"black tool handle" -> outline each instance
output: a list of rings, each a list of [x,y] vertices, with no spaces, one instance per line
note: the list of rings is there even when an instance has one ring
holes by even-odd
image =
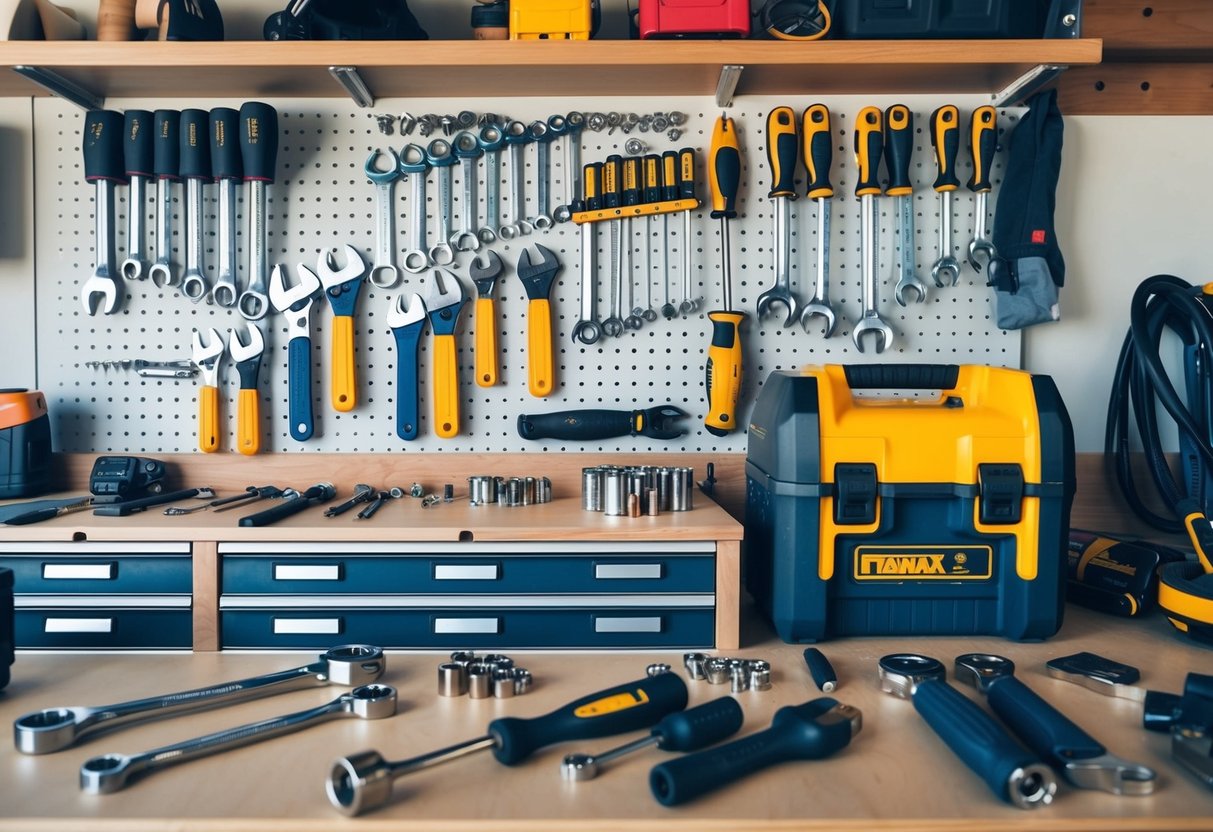
[[[32,524],[55,518],[59,516],[60,510],[58,507],[47,507],[29,511],[15,516],[3,521],[5,525],[25,525]]]
[[[180,153],[180,176],[187,179],[211,179],[209,132],[209,111],[198,109],[185,109],[181,114],[179,139]]]
[[[135,499],[95,506],[94,511],[94,516],[126,516],[146,509],[146,508],[195,497],[199,494],[200,489],[195,488],[157,494]]]
[[[522,438],[531,440],[552,439],[575,441],[588,441],[633,435],[637,423],[632,411],[586,409],[531,415],[520,415],[518,419],[518,432]]]
[[[259,527],[269,525],[303,511],[313,504],[332,499],[336,493],[335,488],[327,483],[321,483],[312,486],[297,497],[285,499],[282,503],[254,514],[242,517],[237,524],[242,527]]]
[[[830,179],[830,174],[833,158],[833,137],[831,133],[831,113],[825,104],[813,104],[805,110],[802,121],[803,156],[808,178],[806,196],[812,199],[827,199],[833,196],[834,192]]]
[[[664,805],[671,806],[683,803],[776,764],[796,760],[823,759],[850,743],[853,731],[851,719],[817,720],[840,705],[834,698],[820,698],[800,705],[780,708],[775,714],[770,728],[727,744],[661,763],[650,771],[650,787],[655,798]]]
[[[824,692],[832,692],[837,686],[837,678],[834,668],[825,655],[817,648],[811,647],[804,650],[803,655],[807,667],[816,685]]]
[[[799,151],[798,144],[798,133],[795,114],[792,108],[787,106],[780,106],[771,110],[767,119],[766,146],[769,167],[772,178],[772,185],[768,197],[772,199],[780,197],[791,199],[796,199],[795,184],[795,166]]]
[[[603,206],[602,187],[603,163],[591,163],[583,166],[583,196],[584,210],[593,211],[600,210]]]
[[[1014,676],[1005,676],[992,682],[987,693],[989,704],[995,713],[1028,748],[1054,767],[1063,767],[1068,761],[1088,759],[1106,754],[1106,748]]]
[[[913,188],[909,171],[913,147],[913,115],[905,105],[897,104],[886,109],[884,122],[885,132],[885,158],[889,181],[885,192],[890,196],[906,196],[912,194]]]
[[[744,715],[738,702],[730,696],[725,696],[686,710],[673,713],[665,717],[652,729],[651,734],[658,738],[657,746],[662,750],[684,752],[696,751],[720,741],[736,733],[743,725]]]
[[[153,121],[153,169],[156,177],[174,179],[179,176],[180,157],[179,136],[180,112],[176,110],[163,109],[155,111]]]
[[[938,174],[933,186],[936,191],[940,192],[957,190],[960,184],[956,172],[960,140],[960,125],[958,108],[954,105],[943,105],[935,110],[931,116],[930,132],[932,144],[937,163]]]
[[[210,146],[212,174],[215,179],[240,179],[242,175],[242,162],[241,151],[238,137],[240,120],[238,111],[231,108],[215,108],[210,111]]]
[[[959,382],[960,365],[912,364],[899,365],[889,364],[871,364],[869,365],[844,365],[844,374],[849,387],[854,390],[863,389],[905,389],[954,390]]]
[[[240,144],[242,155],[244,177],[246,181],[257,181],[272,183],[275,177],[278,146],[278,114],[275,108],[262,102],[247,102],[240,107]]]
[[[127,110],[124,115],[123,142],[123,150],[126,176],[151,177],[154,169],[154,151],[153,147],[154,127],[154,115],[148,110]]]
[[[83,139],[83,150],[85,177],[87,182],[110,181],[122,183],[126,182],[123,153],[123,135],[124,117],[120,112],[105,110],[91,110],[86,115]]]

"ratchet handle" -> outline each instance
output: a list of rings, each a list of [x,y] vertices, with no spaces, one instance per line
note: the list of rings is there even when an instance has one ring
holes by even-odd
[[[173,179],[178,178],[180,161],[179,133],[180,111],[161,108],[155,111],[153,119],[153,171],[158,178]]]
[[[239,389],[238,398],[238,449],[240,453],[247,455],[256,455],[260,449],[260,400],[259,391],[255,388]]]
[[[1010,802],[1009,785],[1015,772],[1039,762],[982,709],[946,682],[937,679],[920,682],[912,696],[914,707],[932,729],[967,766],[986,782],[993,792],[1005,801]]]
[[[200,388],[199,403],[199,449],[206,453],[214,453],[219,447],[219,387],[204,385]]]
[[[770,728],[724,745],[664,762],[651,769],[649,783],[654,796],[662,805],[671,806],[681,804],[771,766],[788,761],[823,759],[849,744],[855,729],[849,718],[820,719],[840,705],[833,698],[820,698],[800,705],[780,708],[775,714]]]
[[[805,109],[802,120],[803,148],[804,162],[808,177],[806,196],[811,199],[827,199],[833,197],[834,192],[830,179],[833,153],[830,112],[825,104],[815,104]]]
[[[333,408],[340,412],[351,412],[356,405],[357,393],[356,372],[354,358],[354,317],[347,315],[334,315],[333,320],[333,327],[331,339],[332,355],[332,379],[331,400]]]
[[[766,128],[766,150],[772,178],[772,184],[768,197],[772,199],[781,198],[795,199],[795,166],[798,154],[796,121],[793,109],[787,106],[780,106],[771,110],[768,115]]]
[[[288,373],[290,434],[296,441],[305,441],[313,435],[314,428],[312,406],[312,396],[311,339],[307,337],[296,337],[288,343]]]
[[[436,435],[442,438],[452,438],[458,435],[460,419],[458,384],[458,369],[455,338],[454,334],[435,334],[433,340],[433,368],[432,373],[434,404],[434,427]]]
[[[528,384],[530,395],[541,398],[551,395],[554,388],[554,365],[552,345],[552,330],[550,301],[546,298],[529,299],[527,316],[528,322]]]
[[[221,107],[210,110],[210,147],[212,174],[215,179],[242,179],[242,159],[238,140],[240,119],[238,111],[231,108]]]
[[[897,104],[888,108],[885,114],[885,141],[886,163],[889,179],[886,193],[890,196],[907,196],[912,194],[913,189],[909,174],[909,170],[913,145],[913,115],[905,105]]]
[[[91,110],[86,115],[82,145],[86,182],[110,181],[120,183],[125,183],[123,144],[124,117],[122,113],[108,110]]]
[[[976,193],[989,192],[992,188],[990,177],[990,169],[996,148],[996,109],[992,106],[987,105],[978,108],[973,114],[970,129],[970,145],[974,168],[972,176],[967,184],[968,189]]]
[[[589,441],[630,436],[636,431],[632,410],[587,409],[530,415],[523,414],[518,417],[518,432],[521,437],[528,440],[551,439],[570,441]]]
[[[419,429],[419,386],[418,353],[420,340],[424,327],[420,326],[407,326],[393,330],[397,353],[396,404],[396,432],[401,439],[412,440],[417,438]]]
[[[278,146],[278,114],[275,108],[262,102],[245,102],[240,109],[240,144],[244,179],[272,183],[275,177]]]
[[[154,134],[153,114],[145,110],[126,110],[124,117],[123,137],[123,151],[126,176],[148,177],[152,175],[154,164],[153,138]]]
[[[671,713],[683,710],[688,701],[687,687],[679,675],[664,673],[593,693],[542,716],[529,719],[507,717],[494,720],[488,726],[489,734],[495,739],[494,755],[498,761],[506,765],[513,765],[523,760],[535,751],[558,742],[597,738],[649,728]]]
[[[498,383],[497,339],[495,305],[493,297],[478,297],[475,302],[474,311],[474,322],[476,334],[474,359],[477,384],[482,387],[492,387]]]
[[[938,175],[933,185],[934,191],[941,192],[956,191],[959,187],[959,181],[956,175],[957,157],[959,150],[960,131],[959,110],[955,105],[945,105],[936,109],[931,116],[930,135],[938,170]]]
[[[181,113],[179,141],[180,153],[180,174],[183,178],[209,180],[211,176],[211,168],[209,134],[209,112],[199,109],[185,109]]]
[[[1057,767],[1064,766],[1067,761],[1087,759],[1104,755],[1107,751],[1102,745],[1017,678],[1010,676],[994,680],[988,690],[988,701],[993,711],[1029,749],[1051,765]]]
[[[883,153],[883,114],[879,108],[872,106],[862,108],[856,119],[854,135],[854,149],[857,168],[856,196],[878,196],[882,192],[878,173],[880,161]]]

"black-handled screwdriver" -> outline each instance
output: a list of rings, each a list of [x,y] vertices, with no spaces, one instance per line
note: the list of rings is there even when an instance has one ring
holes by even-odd
[[[780,708],[775,714],[770,728],[727,744],[658,764],[650,773],[650,788],[655,798],[665,806],[678,805],[773,765],[789,761],[822,759],[845,747],[862,728],[862,716],[859,710],[830,698],[820,698],[800,705]]]
[[[598,755],[578,754],[567,755],[562,762],[561,772],[564,779],[577,782],[593,779],[599,774],[604,764],[652,745],[664,751],[688,752],[696,751],[730,736],[738,731],[743,723],[744,715],[738,702],[731,697],[725,696],[688,710],[672,713],[662,719],[646,736]]]
[[[376,751],[364,751],[338,759],[333,764],[325,784],[329,800],[336,809],[351,816],[382,806],[389,801],[394,780],[413,772],[484,750],[491,750],[496,760],[508,766],[519,763],[535,751],[553,743],[614,735],[653,726],[668,714],[683,710],[687,703],[687,688],[681,677],[671,673],[664,673],[590,694],[545,715],[528,719],[507,717],[490,721],[486,735],[409,759],[389,763]]]

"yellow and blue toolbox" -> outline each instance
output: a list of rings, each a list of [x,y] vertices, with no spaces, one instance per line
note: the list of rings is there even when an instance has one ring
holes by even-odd
[[[773,373],[766,379],[751,417],[748,438],[745,571],[747,586],[786,642],[810,642],[841,636],[894,635],[994,635],[1025,640],[1048,638],[1061,626],[1065,594],[1069,516],[1075,487],[1073,430],[1053,379],[1016,370],[970,365],[829,365]]]

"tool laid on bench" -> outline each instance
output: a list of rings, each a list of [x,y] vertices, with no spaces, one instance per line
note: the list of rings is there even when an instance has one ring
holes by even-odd
[[[279,521],[305,510],[313,505],[328,501],[336,497],[336,488],[330,483],[325,482],[315,484],[303,492],[287,489],[283,497],[283,502],[261,512],[243,517],[239,520],[238,525],[242,527],[262,527]]]

